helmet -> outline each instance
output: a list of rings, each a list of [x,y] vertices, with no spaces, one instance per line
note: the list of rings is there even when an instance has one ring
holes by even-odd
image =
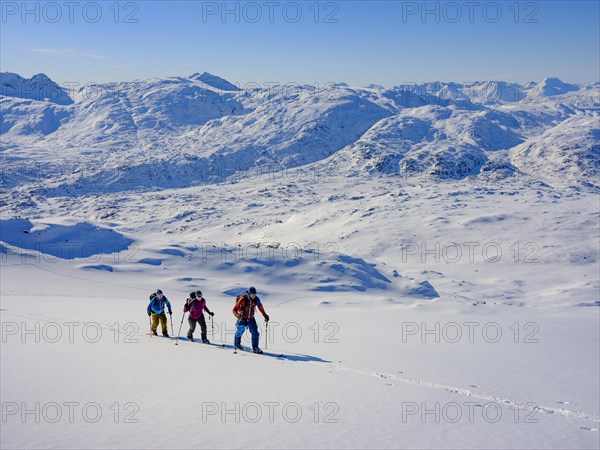
[[[196,297],[202,297],[202,292],[199,290],[198,289],[195,293]]]
[[[248,289],[248,293],[251,294],[257,295],[256,294],[257,292],[255,287],[251,287]]]

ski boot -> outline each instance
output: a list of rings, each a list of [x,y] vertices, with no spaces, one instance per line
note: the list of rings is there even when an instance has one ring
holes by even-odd
[[[154,336],[158,336],[158,335],[157,331],[153,330],[152,333]]]
[[[202,338],[202,343],[206,344],[210,344],[210,341],[206,338]]]
[[[259,354],[263,354],[264,352],[258,347],[254,347],[253,350],[254,353]]]
[[[170,337],[168,333],[163,333],[163,337],[168,337],[166,338]]]
[[[243,346],[241,344],[241,338],[235,338],[234,341],[234,348],[241,350],[244,350]]]

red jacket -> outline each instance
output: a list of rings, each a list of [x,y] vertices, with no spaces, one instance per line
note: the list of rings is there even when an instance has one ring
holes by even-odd
[[[260,300],[258,296],[256,296],[253,301],[248,295],[242,295],[237,301],[232,311],[235,316],[239,319],[253,319],[255,314],[255,308],[257,307],[266,319],[268,317]]]

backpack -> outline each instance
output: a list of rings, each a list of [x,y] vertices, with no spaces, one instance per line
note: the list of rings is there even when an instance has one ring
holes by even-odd
[[[237,295],[235,300],[235,304],[237,304],[240,299],[244,298],[246,302],[249,299],[248,294],[246,292],[242,292]]]
[[[191,292],[185,302],[184,306],[184,310],[185,312],[189,311],[192,303],[196,298],[195,292]]]
[[[247,304],[245,303],[250,300],[250,308],[255,307],[256,303],[250,299],[248,295],[247,292],[240,292],[236,297],[235,304],[237,304],[239,300],[243,298],[244,299],[244,303],[241,308],[242,312],[243,313],[246,308]]]

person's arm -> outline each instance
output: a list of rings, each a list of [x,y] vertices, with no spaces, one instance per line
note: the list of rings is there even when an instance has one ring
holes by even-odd
[[[187,299],[183,309],[184,313],[187,312],[188,312],[189,308],[190,299]]]
[[[150,316],[151,314],[151,309],[152,301],[148,304],[147,309],[147,315]]]
[[[261,305],[262,306],[258,306],[259,311],[261,312],[265,320],[266,321],[268,322],[269,321],[269,317],[265,310],[263,306]]]
[[[213,313],[208,309],[206,299],[204,299],[204,309],[209,315],[213,316],[215,314]]]
[[[168,312],[171,316],[172,314],[172,310],[171,305],[169,301],[165,295],[164,300],[165,298],[165,302],[168,308]]]
[[[269,317],[264,308],[261,301],[260,301],[259,297],[256,297],[255,300],[256,305],[266,321],[268,322],[269,321]]]

